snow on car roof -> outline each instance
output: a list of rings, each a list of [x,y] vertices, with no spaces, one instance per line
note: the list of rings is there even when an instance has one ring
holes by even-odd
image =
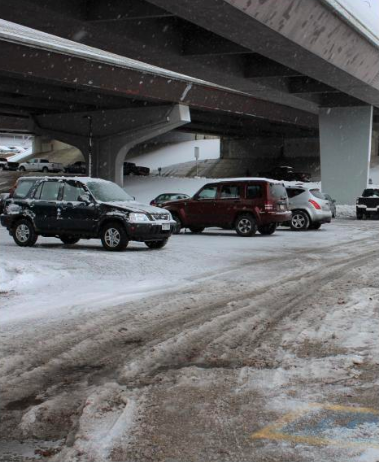
[[[258,181],[262,181],[269,182],[275,184],[283,184],[283,182],[278,180],[271,179],[262,177],[243,177],[239,178],[227,178],[210,180],[207,184],[215,183],[234,182],[239,182]]]

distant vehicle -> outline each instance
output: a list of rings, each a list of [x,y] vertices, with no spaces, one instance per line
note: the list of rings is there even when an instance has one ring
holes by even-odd
[[[96,178],[80,177],[23,177],[18,180],[14,191],[10,198],[5,200],[5,211],[0,217],[1,224],[6,227],[18,246],[29,247],[35,244],[39,236],[58,237],[65,245],[73,245],[81,239],[101,239],[104,249],[112,251],[120,251],[125,249],[130,241],[144,242],[149,249],[159,249],[165,246],[174,229],[175,223],[168,211],[147,205],[139,204],[121,188],[114,183]]]
[[[0,146],[0,154],[13,154],[11,155],[17,154],[21,152],[21,150],[19,147],[13,146],[7,147],[9,146]]]
[[[356,203],[356,216],[358,220],[365,218],[369,218],[374,215],[379,214],[379,187],[373,186],[365,189],[360,197],[357,198]]]
[[[20,163],[18,169],[19,171],[46,172],[44,173],[51,172],[58,172],[63,171],[63,165],[60,163],[49,162],[49,160],[41,158],[35,158],[26,162]]]
[[[4,170],[7,163],[8,163],[7,158],[3,157],[0,157],[0,170]]]
[[[190,199],[190,196],[186,194],[180,193],[163,193],[158,196],[150,202],[150,205],[161,207],[166,203],[172,201],[182,200],[186,199]]]
[[[257,231],[264,235],[270,235],[274,233],[278,224],[291,220],[291,214],[289,210],[287,193],[283,185],[275,180],[255,179],[232,179],[215,181],[204,186],[191,198],[187,200],[181,200],[167,203],[164,208],[170,211],[177,224],[176,233],[180,232],[181,228],[189,228],[192,233],[201,233],[206,227],[219,227],[225,229],[235,229],[238,235],[245,237],[253,236]]]
[[[310,173],[301,172],[297,172],[290,166],[279,166],[274,168],[269,171],[259,173],[259,176],[264,178],[275,179],[281,181],[294,181],[309,182],[311,177]]]
[[[150,169],[146,167],[141,166],[137,166],[135,163],[129,162],[124,162],[124,175],[131,175],[144,176],[148,176],[150,173]]]
[[[304,231],[308,229],[318,230],[322,224],[331,222],[332,216],[328,200],[325,197],[318,189],[309,189],[300,186],[286,187],[289,200],[289,206],[292,213],[292,220],[286,224],[290,226],[293,231]]]
[[[6,164],[4,165],[3,169],[9,171],[17,171],[19,166],[19,162],[15,162],[15,161],[8,160]]]
[[[0,216],[4,211],[4,207],[6,199],[7,199],[11,196],[10,195],[9,193],[0,193]]]
[[[332,218],[336,218],[337,209],[336,206],[336,200],[332,198],[329,194],[325,194],[324,192],[324,195],[326,199],[329,203],[330,208],[332,213]]]
[[[82,161],[78,161],[68,165],[64,168],[64,172],[69,173],[86,174],[86,162]]]

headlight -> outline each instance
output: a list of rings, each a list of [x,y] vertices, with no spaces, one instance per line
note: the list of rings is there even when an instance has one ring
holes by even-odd
[[[134,222],[148,222],[150,221],[147,215],[146,215],[142,213],[130,213],[129,217],[129,221]]]

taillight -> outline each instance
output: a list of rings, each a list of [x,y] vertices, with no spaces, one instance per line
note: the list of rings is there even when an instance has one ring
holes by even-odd
[[[266,211],[272,211],[274,209],[274,205],[270,202],[266,202],[264,207]]]
[[[313,205],[315,209],[320,210],[321,210],[321,206],[315,201],[311,199],[309,199],[309,202]]]

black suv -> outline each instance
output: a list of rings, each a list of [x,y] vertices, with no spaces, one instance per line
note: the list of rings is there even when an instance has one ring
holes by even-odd
[[[169,212],[152,206],[139,204],[120,187],[109,181],[91,178],[67,177],[24,177],[19,179],[11,197],[6,200],[4,213],[1,217],[1,224],[8,229],[16,244],[23,247],[34,245],[39,235],[47,237],[58,237],[64,244],[73,245],[81,239],[100,238],[105,249],[113,251],[125,249],[130,240],[145,242],[150,249],[158,249],[164,247],[172,233],[175,224]]]

